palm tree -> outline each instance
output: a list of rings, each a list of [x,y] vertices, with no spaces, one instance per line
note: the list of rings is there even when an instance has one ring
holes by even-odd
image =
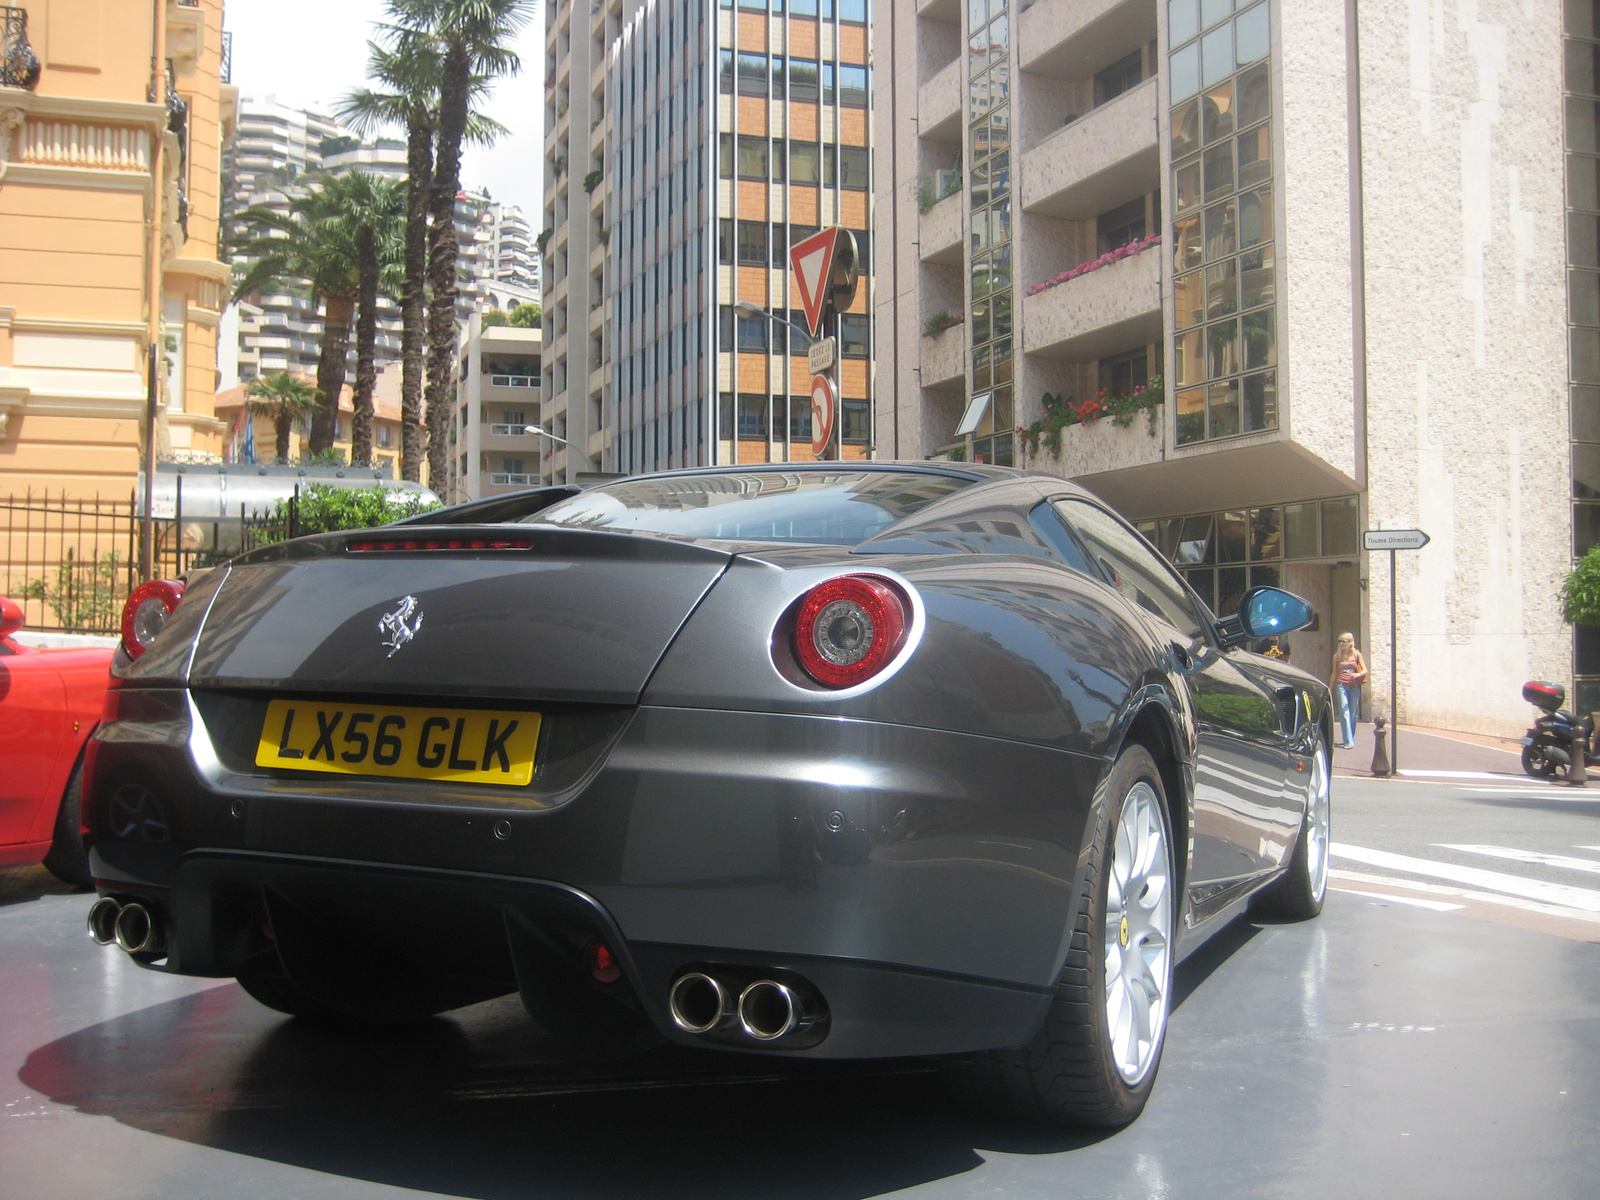
[[[447,468],[447,428],[456,337],[454,314],[458,245],[455,227],[455,203],[460,190],[460,153],[468,131],[471,102],[476,88],[498,76],[516,74],[521,62],[509,45],[534,12],[534,0],[390,0],[390,11],[407,36],[427,40],[436,50],[439,62],[437,136],[430,218],[427,401],[429,436],[428,458],[431,480],[444,479]]]
[[[317,370],[317,387],[322,401],[313,419],[309,450],[315,455],[331,449],[337,425],[337,406],[344,384],[351,323],[359,292],[359,266],[355,223],[347,219],[337,195],[329,193],[329,182],[322,182],[290,202],[287,213],[256,205],[240,214],[259,231],[241,241],[239,251],[246,259],[253,260],[234,289],[234,300],[276,282],[306,281],[322,307],[323,333]]]
[[[373,399],[376,377],[376,312],[379,293],[394,295],[400,288],[402,275],[403,203],[398,182],[363,171],[354,171],[329,180],[325,192],[343,219],[354,227],[357,256],[358,294],[356,328],[357,369],[353,397],[351,465],[369,465],[371,460]]]
[[[440,69],[436,45],[426,34],[391,26],[380,26],[382,41],[369,42],[368,77],[380,87],[357,89],[348,95],[335,114],[356,132],[369,136],[383,126],[398,125],[406,129],[408,173],[404,238],[404,266],[400,297],[402,320],[402,423],[401,478],[420,483],[422,454],[423,361],[425,341],[425,286],[428,252],[427,218],[433,182],[433,142],[437,124]],[[505,132],[505,127],[476,111],[469,115],[467,139],[486,144]],[[474,84],[474,96],[486,90],[488,80],[481,77]]]
[[[276,462],[288,462],[290,433],[295,419],[318,411],[321,396],[317,389],[287,371],[281,371],[251,382],[246,389],[246,407],[250,415],[266,415],[274,420],[276,447]]]

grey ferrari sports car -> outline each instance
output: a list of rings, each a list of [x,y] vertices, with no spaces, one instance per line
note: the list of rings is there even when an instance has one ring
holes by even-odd
[[[480,501],[379,529],[301,538],[247,554],[188,583],[148,583],[130,598],[113,687],[87,759],[83,809],[98,892],[89,932],[158,971],[235,978],[259,1002],[309,1020],[405,1021],[515,991],[548,1032],[612,1055],[661,1044],[796,1057],[938,1056],[969,1095],[1011,1114],[1113,1126],[1137,1116],[1156,1078],[1178,961],[1252,902],[1293,918],[1319,913],[1328,875],[1331,715],[1325,684],[1243,645],[1309,623],[1310,608],[1288,592],[1259,587],[1219,621],[1140,535],[1088,493],[1052,476],[968,464],[822,463],[686,470]]]

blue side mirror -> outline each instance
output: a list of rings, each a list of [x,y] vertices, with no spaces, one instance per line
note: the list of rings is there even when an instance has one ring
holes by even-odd
[[[1240,602],[1239,617],[1243,633],[1250,639],[1271,637],[1303,628],[1312,622],[1314,615],[1312,608],[1305,600],[1275,587],[1258,587],[1247,592]]]

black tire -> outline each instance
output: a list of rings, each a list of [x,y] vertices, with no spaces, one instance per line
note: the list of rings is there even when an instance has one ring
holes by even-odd
[[[81,816],[82,802],[82,761],[81,756],[74,767],[66,787],[56,819],[51,847],[42,862],[46,869],[63,882],[81,889],[93,888],[93,878],[86,848],[83,841]]]
[[[1178,914],[1171,828],[1160,774],[1150,752],[1136,743],[1125,748],[1108,774],[1104,807],[1083,878],[1077,918],[1069,949],[1045,1023],[1032,1042],[1018,1049],[991,1051],[947,1062],[947,1077],[964,1100],[1004,1116],[1045,1123],[1117,1128],[1135,1119],[1145,1106],[1157,1075],[1171,1001],[1173,944]],[[1155,817],[1160,824],[1165,886],[1155,905],[1165,907],[1166,937],[1158,974],[1160,1018],[1145,1061],[1131,1081],[1117,1066],[1108,1002],[1106,917],[1109,885],[1124,806],[1142,784],[1149,788],[1140,801],[1153,792]]]
[[[1312,748],[1307,804],[1293,853],[1285,872],[1255,896],[1251,905],[1252,915],[1298,921],[1316,918],[1322,910],[1327,889],[1329,844],[1331,839],[1331,760],[1327,746],[1319,730]]]
[[[317,1024],[349,1028],[382,1028],[408,1025],[485,997],[481,994],[464,994],[432,979],[417,979],[414,987],[406,987],[397,980],[383,988],[322,984],[314,991],[293,981],[280,968],[253,971],[236,977],[241,988],[255,1000],[273,1010]]]
[[[1541,747],[1536,746],[1523,748],[1521,756],[1522,767],[1527,775],[1537,778],[1554,778],[1561,769],[1558,764],[1546,757]]]

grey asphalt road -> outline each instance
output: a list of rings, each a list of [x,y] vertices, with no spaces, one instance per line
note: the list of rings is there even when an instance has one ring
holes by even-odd
[[[514,999],[464,1009],[408,1033],[370,1036],[320,1034],[262,1009],[230,983],[170,978],[142,971],[82,935],[86,898],[52,885],[40,870],[0,873],[0,1197],[97,1197],[662,1197],[857,1200],[903,1191],[915,1197],[1592,1197],[1600,1170],[1600,947],[1591,942],[1600,875],[1562,860],[1599,862],[1600,805],[1569,790],[1339,779],[1335,793],[1335,889],[1321,919],[1296,926],[1237,922],[1181,968],[1164,1064],[1149,1109],[1132,1127],[1111,1133],[1042,1132],[969,1116],[946,1100],[927,1063],[820,1066],[670,1052],[617,1064],[579,1060],[527,1023]]]

